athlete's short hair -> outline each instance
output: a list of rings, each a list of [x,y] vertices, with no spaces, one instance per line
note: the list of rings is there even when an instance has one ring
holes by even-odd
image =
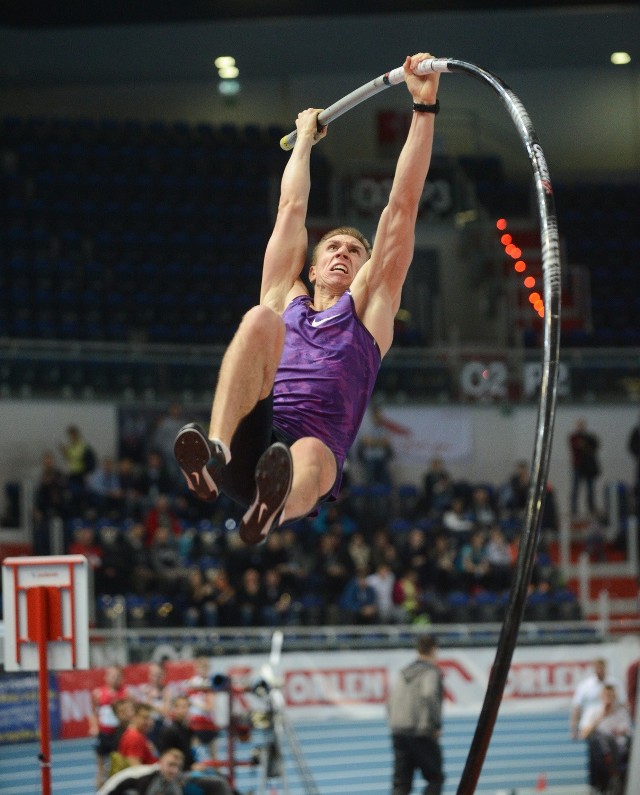
[[[338,235],[348,235],[358,240],[364,247],[368,256],[370,256],[372,248],[370,243],[364,235],[359,230],[354,227],[348,226],[341,226],[326,232],[314,247],[312,253],[310,267],[315,265],[319,248],[323,242],[332,237]]]

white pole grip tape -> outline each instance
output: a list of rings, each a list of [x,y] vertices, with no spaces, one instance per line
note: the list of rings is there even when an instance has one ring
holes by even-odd
[[[325,126],[352,108],[390,86],[398,84],[405,81],[404,68],[401,66],[372,80],[352,92],[322,111],[318,116],[318,121],[321,126]],[[415,74],[424,75],[430,72],[447,72],[449,67],[449,60],[442,58],[431,58],[421,62],[415,70]],[[282,138],[280,142],[281,148],[288,151],[294,147],[298,132],[294,130]]]

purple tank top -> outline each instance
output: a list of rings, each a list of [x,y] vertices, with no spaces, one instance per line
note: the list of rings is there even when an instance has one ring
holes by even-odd
[[[312,310],[310,296],[298,296],[289,303],[282,316],[286,326],[285,344],[274,385],[274,427],[295,438],[313,436],[324,442],[335,455],[338,466],[338,476],[332,495],[337,496],[344,461],[356,436],[369,402],[381,362],[381,357],[376,341],[357,316],[351,294],[348,290],[332,307],[322,311]]]

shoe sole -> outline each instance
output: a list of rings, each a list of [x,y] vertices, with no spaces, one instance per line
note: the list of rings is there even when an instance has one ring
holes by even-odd
[[[218,488],[207,467],[212,455],[207,438],[198,426],[190,425],[185,427],[177,434],[174,444],[174,454],[189,488],[201,499],[207,501],[215,500],[218,495]]]
[[[270,446],[261,456],[255,469],[256,491],[255,499],[242,518],[239,528],[239,536],[246,545],[257,545],[265,540],[281,512],[290,493],[293,470],[291,454],[286,445],[278,442]]]

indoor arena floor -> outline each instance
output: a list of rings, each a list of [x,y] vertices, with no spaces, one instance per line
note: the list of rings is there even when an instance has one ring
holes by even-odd
[[[568,717],[562,713],[542,713],[538,715],[499,716],[477,790],[478,795],[506,794],[542,791],[581,795],[586,791],[586,756],[584,743],[572,741],[568,733]],[[392,755],[389,735],[385,721],[354,721],[296,724],[295,731],[320,795],[389,795]],[[94,795],[95,764],[90,739],[57,741],[52,744],[53,795]],[[0,746],[0,794],[5,795],[34,795],[41,792],[37,744]],[[446,718],[443,736],[443,748],[447,779],[443,795],[455,795],[475,727],[476,718]],[[237,773],[236,786],[243,795],[287,795],[282,779],[271,781],[263,794],[259,768],[239,767]],[[289,750],[285,746],[286,778],[289,795],[305,795],[304,785]],[[238,758],[248,757],[251,747],[250,743],[237,747]],[[424,789],[420,779],[416,774],[413,792],[417,795]]]

